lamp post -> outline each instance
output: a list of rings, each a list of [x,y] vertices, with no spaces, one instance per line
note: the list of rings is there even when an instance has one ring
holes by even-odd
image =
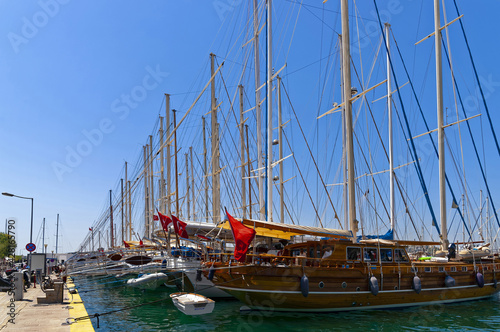
[[[31,201],[31,218],[30,237],[30,243],[33,243],[32,239],[33,229],[33,206],[34,198],[20,196],[9,193],[3,192],[2,195],[10,197],[15,197],[23,199],[30,199]],[[31,270],[31,251],[29,255],[30,259],[29,258],[30,272]]]

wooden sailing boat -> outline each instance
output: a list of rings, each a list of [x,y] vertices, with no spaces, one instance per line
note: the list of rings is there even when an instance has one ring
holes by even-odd
[[[500,267],[495,258],[478,260],[474,257],[468,260],[458,260],[452,251],[448,252],[444,160],[444,144],[441,63],[441,45],[439,1],[435,1],[435,25],[437,100],[439,144],[439,163],[441,218],[441,242],[417,242],[421,245],[441,245],[441,253],[448,254],[449,259],[411,261],[405,246],[418,243],[407,241],[396,241],[376,239],[356,241],[357,228],[354,183],[354,164],[351,105],[352,101],[349,44],[347,0],[342,0],[342,41],[343,61],[345,124],[347,129],[346,146],[347,150],[349,225],[352,235],[336,239],[330,238],[287,245],[280,256],[261,256],[251,265],[249,257],[245,263],[210,263],[211,270],[205,274],[221,289],[227,292],[254,309],[281,311],[309,311],[316,312],[398,307],[481,299],[498,293],[496,272]],[[264,222],[241,220],[250,227],[258,225],[264,228],[273,228]]]

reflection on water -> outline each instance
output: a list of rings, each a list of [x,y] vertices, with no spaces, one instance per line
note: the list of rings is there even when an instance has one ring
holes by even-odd
[[[164,287],[151,291],[143,291],[129,287],[112,277],[89,277],[76,279],[75,283],[85,304],[88,314],[100,313],[100,315],[116,310],[137,306],[137,307],[111,313],[100,317],[100,328],[96,331],[273,331],[326,331],[339,330],[378,331],[500,331],[500,298],[497,294],[492,299],[443,305],[435,305],[394,310],[375,310],[322,314],[262,312],[253,311],[240,313],[239,309],[243,304],[238,301],[218,301],[212,314],[199,316],[187,316],[177,310],[168,296],[174,290]],[[93,324],[96,329],[96,319],[92,319]],[[154,301],[159,301],[152,304],[140,305]]]

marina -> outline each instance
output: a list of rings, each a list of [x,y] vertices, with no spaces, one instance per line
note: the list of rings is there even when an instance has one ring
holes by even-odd
[[[60,185],[76,195],[84,191],[93,203],[82,209],[69,210],[76,198],[57,215],[55,232],[45,220],[38,226],[37,197],[16,195],[19,189],[6,188],[1,199],[15,204],[1,208],[13,212],[18,203],[31,201],[29,239],[25,219],[7,217],[0,239],[3,255],[0,285],[5,316],[1,329],[32,329],[43,331],[189,331],[346,330],[467,330],[496,331],[500,329],[500,217],[496,211],[500,185],[495,171],[500,157],[496,87],[500,85],[484,73],[491,45],[478,45],[481,20],[469,5],[450,0],[417,3],[410,1],[372,1],[326,0],[321,4],[290,0],[254,0],[237,3],[212,5],[221,22],[206,25],[206,31],[177,30],[167,37],[189,57],[146,67],[141,83],[111,102],[112,121],[107,112],[100,112],[99,129],[83,130],[84,139],[74,149],[67,145],[66,165],[52,160],[51,166]],[[158,40],[156,27],[179,20],[181,15],[163,23],[165,13],[156,9],[186,6],[153,2],[132,17],[156,13],[153,21],[140,20],[135,31],[151,34],[150,41]],[[200,38],[217,27],[218,31],[204,57],[186,50],[196,47],[195,36]],[[100,89],[88,88],[88,93],[118,89],[96,79]],[[106,155],[98,147],[120,135]],[[41,8],[77,9],[54,1]],[[53,204],[43,198],[43,214]],[[159,55],[140,51],[143,58]],[[68,236],[72,250],[64,249]],[[161,71],[168,64],[173,73]],[[99,209],[98,196],[105,197]],[[488,66],[494,74],[499,66]],[[83,170],[86,176],[74,181]]]

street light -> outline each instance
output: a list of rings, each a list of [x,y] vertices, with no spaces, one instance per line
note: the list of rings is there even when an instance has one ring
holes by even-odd
[[[20,196],[9,193],[3,192],[2,195],[9,197],[15,197],[23,199],[30,199],[31,201],[31,219],[30,236],[30,243],[33,243],[32,239],[33,229],[33,206],[34,198]],[[31,258],[29,261],[30,267],[30,271],[31,269]],[[31,257],[31,251],[30,253],[30,259]]]

